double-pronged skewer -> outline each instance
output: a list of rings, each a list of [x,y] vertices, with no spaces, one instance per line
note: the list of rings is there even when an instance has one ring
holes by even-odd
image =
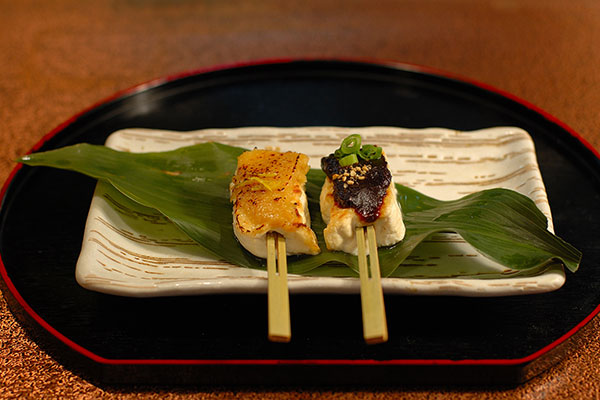
[[[368,344],[372,344],[384,342],[388,341],[388,333],[381,281],[380,271],[375,231],[374,226],[369,226],[356,228],[356,234],[358,250],[358,258],[360,281],[360,287],[363,323],[363,335],[365,340]],[[366,251],[367,247],[365,242],[368,242],[369,255],[367,261],[367,255]],[[367,237],[367,241],[365,241],[365,230]]]
[[[268,284],[268,336],[269,340],[277,342],[289,342],[291,339],[291,329],[289,305],[289,297],[287,279],[287,264],[285,238],[276,232],[271,232],[267,234],[267,262]]]

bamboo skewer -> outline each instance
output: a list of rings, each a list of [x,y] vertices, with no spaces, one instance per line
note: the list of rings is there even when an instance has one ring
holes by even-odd
[[[366,343],[371,344],[386,342],[388,339],[388,334],[381,279],[375,231],[373,226],[356,228],[356,233],[358,249],[358,258],[360,281],[360,287],[363,323],[363,335]],[[367,261],[365,234],[366,230],[369,253],[369,256]]]
[[[291,339],[291,329],[289,305],[289,297],[287,279],[287,263],[285,238],[277,233],[271,232],[267,234],[267,261],[268,283],[268,339],[275,342],[289,342]]]

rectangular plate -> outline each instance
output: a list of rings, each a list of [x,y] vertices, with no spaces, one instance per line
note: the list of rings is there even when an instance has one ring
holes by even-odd
[[[415,189],[427,195],[443,200],[455,199],[474,192],[499,187],[515,190],[531,198],[548,218],[548,230],[553,231],[551,214],[532,139],[523,129],[511,127],[499,127],[467,132],[436,128],[414,130],[390,127],[345,128],[337,127],[306,127],[298,128],[247,127],[232,129],[210,129],[186,132],[142,129],[127,129],[114,132],[105,144],[116,150],[135,152],[164,151],[208,141],[213,141],[252,149],[270,147],[301,152],[309,155],[311,167],[320,168],[320,158],[331,153],[347,135],[355,133],[362,135],[364,143],[378,144],[384,148],[395,182]],[[87,289],[118,295],[139,297],[231,293],[267,292],[266,272],[238,267],[208,255],[157,211],[137,205],[108,184],[100,182],[95,191],[87,220],[81,253],[76,268],[76,277],[79,284]],[[483,296],[502,296],[548,292],[560,288],[566,279],[561,264],[553,265],[540,276],[482,279],[485,274],[511,271],[482,256],[456,234],[444,233],[434,235],[418,246],[405,263],[416,272],[408,278],[386,278],[381,281],[386,294]],[[295,293],[359,293],[358,278],[338,278],[289,275],[289,290]]]

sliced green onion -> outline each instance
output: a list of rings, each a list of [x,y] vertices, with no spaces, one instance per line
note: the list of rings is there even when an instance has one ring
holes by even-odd
[[[349,154],[339,160],[340,167],[341,166],[348,166],[358,162],[358,158],[356,154]]]
[[[377,146],[371,145],[364,145],[359,152],[358,155],[365,160],[372,161],[372,160],[376,160],[380,158],[382,154],[382,148]]]
[[[334,157],[338,159],[338,160],[344,157],[344,153],[342,153],[341,149],[337,148],[339,149],[336,149],[334,153]]]
[[[340,149],[343,154],[355,154],[359,152],[361,145],[361,136],[357,134],[354,134],[347,137],[343,140],[341,144]]]

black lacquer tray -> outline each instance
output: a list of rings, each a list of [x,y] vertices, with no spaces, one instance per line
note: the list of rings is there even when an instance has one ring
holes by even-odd
[[[566,284],[556,292],[535,295],[491,298],[386,296],[390,342],[369,347],[362,339],[359,295],[296,294],[290,297],[293,339],[289,344],[270,343],[266,334],[266,295],[238,294],[136,299],[107,295],[82,289],[75,281],[74,273],[95,180],[74,173],[44,168],[16,167],[4,187],[0,218],[0,244],[2,288],[12,310],[37,341],[61,363],[90,380],[101,383],[300,384],[517,383],[530,378],[561,358],[577,334],[600,310],[600,163],[597,153],[566,126],[537,108],[496,89],[421,67],[334,60],[289,60],[262,62],[193,72],[152,82],[124,91],[76,116],[48,134],[34,150],[48,150],[80,142],[102,144],[111,132],[128,127],[186,130],[248,126],[396,126],[409,128],[436,127],[469,130],[498,126],[518,126],[528,131],[534,139],[557,233],[584,253],[579,272],[567,276]]]

